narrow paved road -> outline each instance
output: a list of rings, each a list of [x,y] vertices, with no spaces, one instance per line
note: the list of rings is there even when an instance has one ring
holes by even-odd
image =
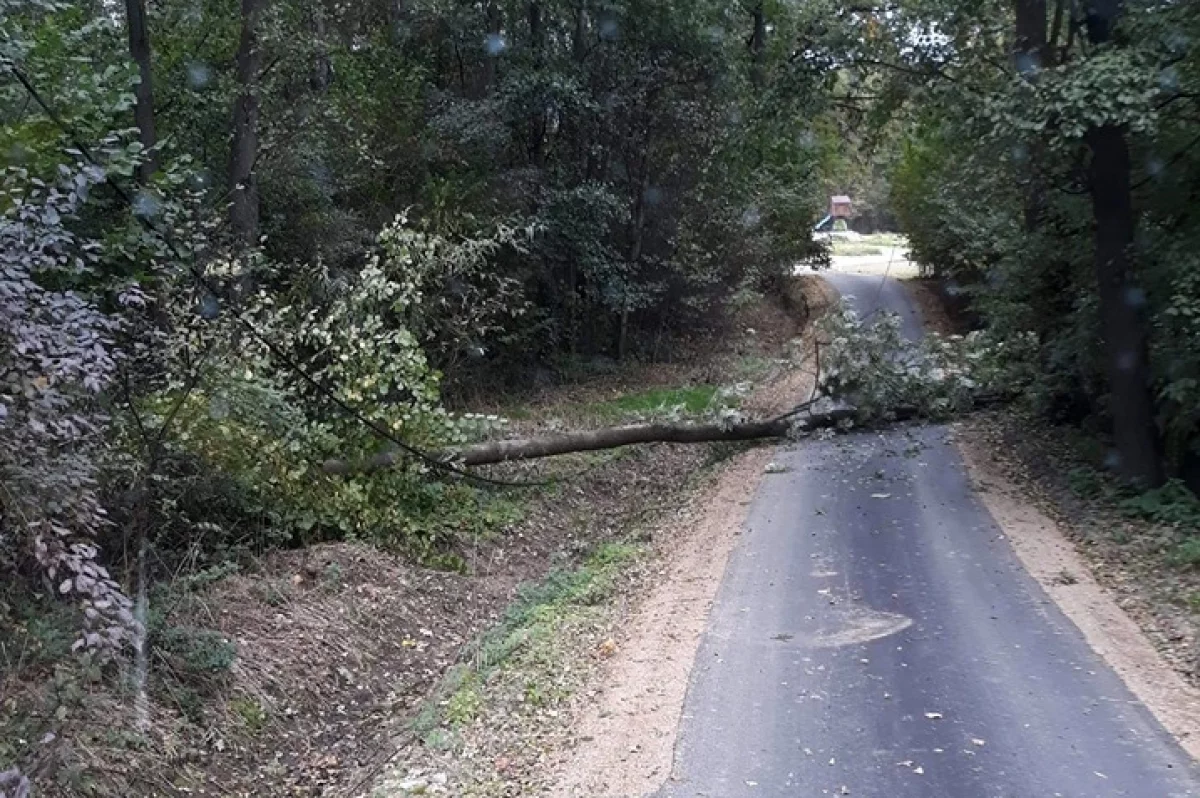
[[[672,778],[659,794],[662,798],[847,795],[874,798],[1076,798],[1200,796],[1197,769],[1022,568],[991,518],[972,493],[962,463],[942,426],[905,428],[805,443],[778,454],[786,473],[766,475],[748,517],[741,544],[731,559],[692,675]],[[866,313],[878,305],[901,314],[908,334],[919,334],[919,320],[901,284],[878,277],[835,274],[830,279]]]

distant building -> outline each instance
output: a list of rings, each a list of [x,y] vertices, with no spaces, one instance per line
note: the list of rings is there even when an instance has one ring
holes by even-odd
[[[852,202],[850,197],[846,195],[832,195],[830,202],[830,216],[834,219],[848,219],[852,214]]]

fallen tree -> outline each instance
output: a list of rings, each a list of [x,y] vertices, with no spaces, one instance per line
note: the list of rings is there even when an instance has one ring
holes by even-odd
[[[441,457],[445,462],[465,466],[477,466],[533,459],[572,453],[608,449],[637,444],[656,443],[690,444],[780,438],[815,430],[833,428],[853,422],[859,413],[854,407],[843,407],[823,412],[801,415],[803,408],[771,419],[727,424],[666,423],[660,422],[625,425],[584,431],[560,433],[527,438],[482,442],[443,452]],[[393,466],[407,458],[402,450],[390,450],[359,461],[328,460],[322,466],[326,473],[342,475],[371,472]],[[908,420],[920,414],[916,406],[894,408],[888,415],[893,420]]]
[[[897,317],[884,313],[866,323],[846,307],[827,316],[824,322],[829,348],[816,350],[818,388],[810,400],[779,416],[764,420],[709,422],[649,422],[523,438],[480,442],[422,456],[427,461],[454,469],[504,463],[648,443],[690,444],[780,438],[848,425],[873,425],[922,417],[939,418],[1010,400],[1021,384],[1012,380],[1013,362],[1022,363],[1024,353],[1014,346],[1001,350],[980,334],[944,339],[934,335],[917,342],[902,338]],[[410,459],[412,452],[399,447],[358,460],[327,460],[322,467],[327,474],[342,475],[368,473],[391,467]],[[816,401],[821,398],[838,400],[841,404],[827,411],[813,412]]]

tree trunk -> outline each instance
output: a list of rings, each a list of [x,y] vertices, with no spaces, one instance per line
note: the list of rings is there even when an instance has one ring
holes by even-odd
[[[439,459],[465,466],[474,466],[541,458],[571,453],[608,449],[631,445],[657,442],[683,444],[728,441],[744,441],[787,436],[793,428],[801,431],[835,427],[854,418],[854,408],[843,408],[832,411],[794,419],[787,416],[769,420],[730,425],[646,423],[521,439],[485,442],[442,453]],[[334,474],[365,473],[390,467],[402,461],[407,456],[402,451],[385,452],[360,462],[328,461],[323,464],[324,472]],[[915,409],[902,409],[897,414],[898,420],[916,416]]]
[[[494,0],[488,0],[485,10],[488,42],[485,51],[483,82],[481,96],[486,96],[493,91],[498,77],[498,67],[501,50],[502,15],[498,2]]]
[[[528,20],[530,32],[531,47],[533,54],[533,66],[535,75],[540,75],[544,64],[544,37],[541,1],[531,0],[528,5]],[[538,108],[530,115],[531,161],[534,167],[541,169],[544,165],[544,155],[547,112],[545,108]]]
[[[1054,12],[1048,41],[1046,47],[1048,58],[1047,67],[1055,65],[1059,59],[1062,26],[1068,0],[1055,0]]]
[[[751,83],[757,88],[761,88],[765,78],[765,50],[766,28],[764,3],[760,1],[755,7],[753,13],[753,27],[750,45],[752,63],[751,68]]]
[[[575,63],[581,63],[586,59],[587,51],[587,42],[586,38],[588,26],[587,0],[581,0],[576,10],[574,31],[572,41],[572,53]]]
[[[1051,67],[1046,28],[1047,18],[1047,0],[1015,0],[1015,42],[1013,58],[1016,71],[1031,82],[1036,82],[1040,71]],[[1029,139],[1026,165],[1027,183],[1024,207],[1024,223],[1026,231],[1033,232],[1040,227],[1047,206],[1045,181],[1042,171],[1045,160],[1046,145],[1043,136],[1035,134]]]
[[[399,45],[406,37],[407,33],[407,9],[405,0],[390,0],[387,4],[387,16],[392,42]]]
[[[694,444],[698,443],[740,441],[785,437],[790,434],[835,428],[859,418],[856,408],[845,406],[825,412],[800,415],[812,405],[807,401],[792,411],[771,419],[732,424],[652,423],[626,425],[593,430],[555,434],[531,438],[483,442],[438,453],[432,456],[442,462],[466,466],[475,466],[542,458],[580,452],[601,450],[646,443]],[[409,454],[398,449],[383,452],[361,460],[328,460],[321,465],[324,473],[340,475],[367,473],[391,467],[405,461]],[[999,393],[985,393],[974,397],[973,407],[977,409],[1002,404],[1011,400],[1013,396]],[[920,408],[905,405],[894,408],[887,414],[890,422],[907,421],[921,416]]]
[[[1163,477],[1154,412],[1145,323],[1140,308],[1140,295],[1133,281],[1129,252],[1134,236],[1134,212],[1130,187],[1131,161],[1125,130],[1112,124],[1089,130],[1086,139],[1092,153],[1089,173],[1095,226],[1094,268],[1099,289],[1101,332],[1103,338],[1115,438],[1120,472],[1126,479],[1150,487],[1162,484]]]
[[[143,161],[138,165],[137,179],[142,184],[148,184],[159,167],[154,112],[151,52],[144,0],[125,0],[127,19],[128,40],[130,55],[138,67],[139,81],[135,91],[134,117],[143,151]]]
[[[318,7],[314,10],[313,23],[313,30],[317,43],[317,52],[312,75],[310,79],[310,86],[315,94],[323,94],[333,82],[333,68],[329,52],[326,23],[323,9]]]
[[[1140,305],[1145,303],[1133,279],[1130,251],[1133,244],[1135,220],[1131,186],[1131,157],[1124,127],[1106,122],[1089,130],[1085,138],[1092,155],[1088,170],[1095,228],[1094,268],[1099,291],[1101,334],[1103,340],[1119,472],[1125,479],[1147,487],[1157,486],[1164,481],[1148,357],[1148,334]],[[1086,24],[1090,43],[1096,46],[1111,45],[1114,31],[1123,11],[1121,0],[1091,0],[1087,8]]]
[[[632,271],[636,271],[637,264],[641,257],[643,247],[646,213],[645,203],[650,184],[649,156],[643,156],[641,164],[641,175],[632,211],[630,249],[628,259]],[[629,303],[627,298],[620,314],[618,330],[617,353],[618,360],[624,360],[628,352],[628,344],[630,313]]]
[[[258,131],[260,108],[258,81],[262,67],[262,54],[258,37],[258,25],[264,0],[241,0],[241,30],[236,59],[236,78],[238,93],[233,105],[232,138],[229,174],[229,183],[232,200],[230,212],[230,221],[235,239],[241,246],[252,246],[257,242],[259,229],[259,198],[255,169],[258,152]]]

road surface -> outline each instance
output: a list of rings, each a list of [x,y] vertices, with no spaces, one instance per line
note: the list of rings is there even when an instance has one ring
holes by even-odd
[[[851,435],[781,450],[776,462],[789,470],[766,476],[748,515],[741,543],[731,558],[696,661],[677,744],[674,776],[658,794],[660,798],[847,795],[873,798],[1077,798],[1200,796],[1200,777],[1190,760],[1098,656],[1023,568],[974,494],[944,427],[927,426]],[[919,334],[918,318],[900,283],[875,275],[832,274],[832,282],[865,313],[878,305],[901,314],[908,335]]]

